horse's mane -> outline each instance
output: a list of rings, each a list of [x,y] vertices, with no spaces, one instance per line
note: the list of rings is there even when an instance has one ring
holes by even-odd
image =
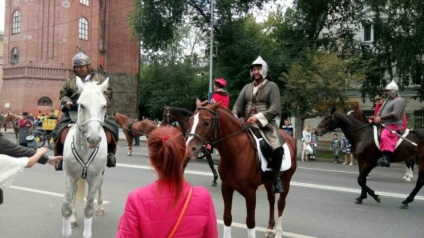
[[[234,123],[239,126],[240,129],[243,126],[238,118],[234,115],[230,109],[220,106],[217,109],[217,111],[220,110],[218,111],[222,112],[228,117],[227,120],[229,120],[233,123]],[[203,106],[214,105],[208,102],[204,104],[201,105]]]
[[[174,114],[174,115],[179,114],[183,116],[184,117],[191,117],[193,114],[194,113],[186,109],[177,107],[168,106],[168,110]]]
[[[354,117],[353,117],[341,112],[334,112],[333,116],[342,118],[347,120],[350,125],[351,123],[351,126],[362,126],[365,124],[356,118]]]

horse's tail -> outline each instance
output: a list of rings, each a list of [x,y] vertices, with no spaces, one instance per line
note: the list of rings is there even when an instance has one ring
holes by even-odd
[[[83,203],[85,195],[85,189],[86,181],[83,179],[79,179],[77,183],[76,203],[79,206],[83,205]]]

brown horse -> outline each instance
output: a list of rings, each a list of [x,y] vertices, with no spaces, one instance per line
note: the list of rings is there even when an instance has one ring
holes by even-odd
[[[133,141],[134,137],[139,136],[145,136],[147,137],[151,131],[157,128],[158,126],[154,121],[147,119],[141,120],[143,121],[134,120],[124,115],[119,113],[115,113],[114,117],[116,122],[123,130],[124,135],[125,135],[129,150],[128,152],[128,156],[131,156],[133,151]]]
[[[380,203],[380,196],[376,194],[372,189],[367,186],[366,181],[366,177],[373,168],[377,166],[377,160],[382,156],[381,152],[377,147],[374,141],[373,131],[373,127],[363,123],[352,117],[343,113],[335,112],[335,108],[333,108],[330,114],[324,116],[321,122],[318,126],[316,130],[320,135],[334,130],[339,127],[352,144],[353,152],[358,161],[359,169],[358,183],[361,188],[361,194],[356,200],[356,204],[361,204],[363,200],[367,198],[367,194],[373,197],[376,201]],[[418,130],[410,131],[406,138],[418,145],[415,145],[405,140],[401,142],[394,152],[394,157],[392,162],[398,162],[409,159],[416,155],[419,162],[419,169],[417,182],[415,187],[406,199],[401,204],[400,208],[408,208],[408,204],[412,202],[419,191],[424,184],[424,130],[420,129]]]
[[[167,125],[172,125],[175,121],[178,122],[180,130],[185,136],[190,127],[189,120],[193,113],[187,109],[175,107],[167,106],[165,104],[163,113],[162,124]],[[204,155],[213,174],[213,181],[211,186],[217,186],[218,173],[215,168],[212,158],[211,151],[203,147],[201,151]],[[190,159],[191,158],[187,157],[183,164],[184,168],[186,167]]]
[[[406,166],[405,170],[405,174],[402,179],[404,182],[408,182],[408,183],[412,182],[413,177],[413,173],[415,161],[415,159],[413,156],[412,158],[405,160],[405,166]],[[357,119],[363,123],[365,124],[369,124],[369,122],[366,117],[364,113],[360,110],[358,106],[354,106],[351,110],[347,112],[347,115],[352,116],[352,117]]]
[[[22,117],[21,116],[11,113],[7,113],[5,117],[5,124],[6,124],[10,122],[12,124],[15,134],[16,140],[18,143],[19,128],[17,124],[18,120]]]
[[[282,238],[282,217],[286,202],[287,195],[290,190],[290,182],[292,177],[296,170],[296,144],[294,138],[282,130],[279,131],[283,136],[292,156],[284,158],[283,164],[287,163],[290,164],[288,169],[279,174],[284,185],[285,191],[280,194],[278,201],[278,215],[277,226],[274,217],[275,195],[273,192],[273,187],[272,180],[264,177],[254,144],[249,133],[246,129],[230,110],[220,107],[220,103],[212,104],[205,103],[198,107],[190,119],[190,133],[187,142],[187,147],[190,153],[196,153],[207,143],[213,144],[218,150],[221,156],[219,163],[218,170],[222,182],[221,189],[224,202],[224,232],[223,237],[227,238],[231,238],[231,230],[232,218],[231,211],[234,191],[238,192],[245,198],[247,213],[246,224],[248,228],[248,238],[256,237],[255,229],[256,190],[262,184],[264,184],[267,194],[269,205],[269,215],[268,228],[266,232],[266,237],[272,237],[275,232],[275,237]]]

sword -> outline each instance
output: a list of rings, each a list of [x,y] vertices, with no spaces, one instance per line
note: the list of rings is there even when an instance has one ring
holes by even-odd
[[[406,141],[410,143],[415,146],[417,146],[417,143],[414,142],[401,135],[395,131],[394,131],[387,127],[386,126],[385,124],[381,124],[381,126],[385,128],[391,132],[392,133],[396,135],[400,138],[401,138]]]

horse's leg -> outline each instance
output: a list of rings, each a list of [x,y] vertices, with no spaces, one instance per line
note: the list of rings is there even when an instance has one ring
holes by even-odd
[[[124,135],[125,135],[128,147],[128,156],[131,156],[133,151],[132,142],[132,136],[128,131],[124,130]]]
[[[405,170],[405,174],[403,178],[403,181],[406,182],[412,182],[413,174],[413,169],[415,161],[415,156],[407,160],[405,160],[405,164],[406,168]]]
[[[223,217],[224,223],[223,238],[231,238],[231,231],[232,217],[231,213],[233,196],[234,192],[234,189],[225,183],[223,181],[221,184],[221,189],[222,195],[224,202],[224,212]]]
[[[248,229],[248,233],[247,237],[250,238],[256,238],[255,222],[255,218],[256,198],[256,189],[250,189],[245,193],[246,207],[247,213],[246,224]]]
[[[88,187],[88,191],[86,201],[87,202],[84,211],[85,218],[84,219],[84,226],[83,237],[86,238],[91,238],[92,236],[92,218],[94,214],[94,198],[101,184],[102,179],[102,175],[100,173],[99,175],[90,179],[87,179]]]
[[[364,165],[363,169],[360,173],[357,180],[361,188],[361,195],[357,198],[356,199],[356,204],[362,204],[362,200],[366,198],[367,198],[367,194],[368,194],[374,198],[379,204],[380,202],[380,196],[376,194],[375,193],[373,190],[366,185],[366,177],[370,172],[374,166],[372,167],[371,167],[368,165]]]
[[[419,166],[419,170],[418,177],[415,188],[412,191],[405,200],[401,202],[401,204],[399,208],[404,209],[408,208],[408,204],[413,201],[415,197],[424,184],[424,165],[423,160],[421,160]]]
[[[275,193],[273,192],[273,188],[272,183],[267,183],[264,185],[267,192],[267,196],[269,204],[269,216],[268,227],[265,234],[265,237],[269,238],[273,238],[275,235],[274,228],[275,224],[274,211],[275,197]]]
[[[204,153],[210,168],[211,168],[214,178],[213,182],[212,182],[211,186],[217,186],[217,183],[218,175],[213,163],[212,157],[210,152],[205,149],[203,149],[203,153]]]
[[[74,194],[76,193],[77,187],[77,181],[65,172],[65,189],[64,200],[61,211],[63,219],[62,234],[63,237],[70,237],[72,233],[71,222],[71,217],[74,209],[72,205],[73,201]]]
[[[98,196],[97,203],[98,207],[97,205],[96,215],[99,216],[103,216],[104,214],[103,202],[102,195],[102,191],[103,177],[102,180],[98,189]]]
[[[278,216],[276,225],[275,230],[275,235],[274,237],[278,238],[282,238],[283,229],[282,224],[283,211],[284,211],[286,203],[286,198],[290,190],[290,182],[292,177],[294,173],[294,170],[290,169],[290,170],[283,172],[281,179],[283,183],[285,190],[284,188],[284,193],[281,193],[278,200]]]

